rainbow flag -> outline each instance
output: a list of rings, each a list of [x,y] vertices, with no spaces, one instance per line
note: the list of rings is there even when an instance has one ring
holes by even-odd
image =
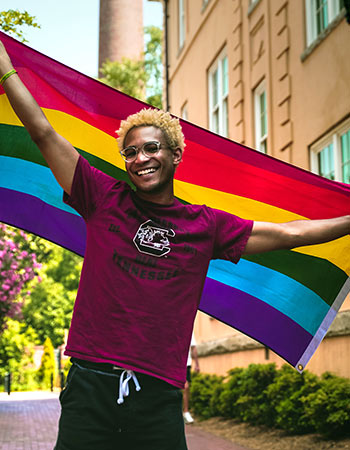
[[[279,251],[243,257],[237,265],[221,260],[213,260],[210,265],[200,306],[201,310],[237,329],[269,347],[301,372],[321,341],[350,289],[350,235],[330,243],[300,248],[292,251]],[[184,160],[176,173],[175,194],[183,202],[205,204],[248,219],[279,222],[305,218],[310,219],[326,218],[349,214],[350,186],[330,181],[245,147],[187,122],[182,121],[186,142]],[[21,78],[38,102],[56,130],[68,139],[92,165],[118,179],[127,180],[123,162],[119,154],[115,138],[121,120],[141,109],[144,104],[39,53],[0,32],[1,38]],[[0,89],[0,220],[43,237],[81,255],[85,249],[85,224],[77,213],[62,202],[62,192],[38,150],[10,107],[4,91]]]

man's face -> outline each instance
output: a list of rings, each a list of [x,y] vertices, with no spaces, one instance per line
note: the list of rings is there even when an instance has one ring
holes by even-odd
[[[145,156],[140,149],[134,161],[125,163],[126,169],[131,182],[135,185],[138,195],[144,199],[155,203],[168,204],[172,203],[173,199],[173,179],[175,170],[181,159],[182,155],[182,151],[178,148],[174,150],[168,148],[166,141],[161,130],[152,126],[141,126],[133,129],[128,133],[124,142],[124,148],[130,146],[134,146],[139,149],[144,143],[152,141],[159,141],[161,145],[160,150],[154,155],[150,157]]]

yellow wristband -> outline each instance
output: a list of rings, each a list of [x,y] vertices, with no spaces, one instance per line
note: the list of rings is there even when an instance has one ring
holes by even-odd
[[[18,72],[14,69],[11,70],[2,76],[0,80],[0,85],[4,85],[3,84],[7,79],[8,78],[12,75]]]

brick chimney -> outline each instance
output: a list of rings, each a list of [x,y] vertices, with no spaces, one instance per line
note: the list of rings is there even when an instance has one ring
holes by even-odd
[[[119,61],[124,57],[139,59],[144,49],[143,24],[143,0],[100,0],[99,49],[99,68],[106,59],[113,61]]]

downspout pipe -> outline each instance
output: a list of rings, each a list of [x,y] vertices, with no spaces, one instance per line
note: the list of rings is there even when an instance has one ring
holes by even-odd
[[[168,0],[164,0],[164,12],[165,18],[164,22],[165,52],[165,83],[166,105],[166,111],[170,111],[169,96],[169,59],[168,46],[169,44],[168,39],[169,41],[168,34]]]

